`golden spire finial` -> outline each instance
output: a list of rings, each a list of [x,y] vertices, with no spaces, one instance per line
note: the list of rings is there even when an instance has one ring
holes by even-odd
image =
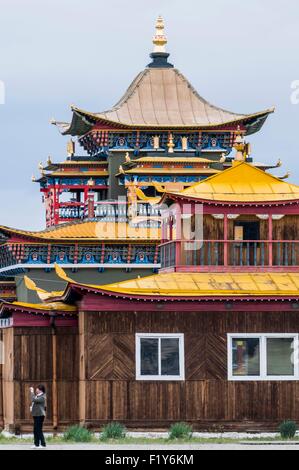
[[[164,21],[162,17],[163,16],[159,16],[156,22],[156,33],[153,39],[154,49],[154,53],[165,53],[166,51],[167,38],[165,34],[165,28]]]

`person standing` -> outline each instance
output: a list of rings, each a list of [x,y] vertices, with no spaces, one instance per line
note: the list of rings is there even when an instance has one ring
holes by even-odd
[[[34,448],[38,449],[39,448],[46,448],[46,444],[43,432],[43,426],[46,414],[46,391],[44,385],[39,385],[35,392],[33,387],[30,388],[30,396],[32,405],[31,408],[31,412],[34,422]]]

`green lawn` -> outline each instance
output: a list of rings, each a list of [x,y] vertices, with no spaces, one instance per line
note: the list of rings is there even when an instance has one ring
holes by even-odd
[[[267,442],[271,443],[280,442],[299,442],[299,437],[289,440],[284,441],[279,437],[264,439],[258,437],[251,439],[241,439],[213,438],[194,438],[183,440],[172,440],[165,438],[152,439],[146,438],[133,438],[129,437],[119,440],[112,440],[102,441],[96,437],[92,437],[91,444],[131,445],[144,445],[155,444],[159,445],[188,444],[232,444],[256,442]],[[0,435],[0,446],[3,445],[26,444],[31,443],[31,439],[24,438],[20,439],[14,437],[8,438]],[[48,445],[79,444],[78,442],[66,441],[61,437],[52,437],[47,439]]]

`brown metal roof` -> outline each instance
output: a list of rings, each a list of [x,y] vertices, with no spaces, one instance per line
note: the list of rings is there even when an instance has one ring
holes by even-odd
[[[91,113],[72,106],[73,114],[73,122],[68,126],[64,123],[55,123],[60,129],[63,134],[82,135],[88,131],[88,126],[92,127],[95,123],[102,123],[128,127],[163,128],[212,128],[224,125],[243,122],[249,126],[248,133],[256,132],[263,124],[268,116],[274,109],[268,110],[253,114],[239,114],[224,110],[212,105],[199,95],[189,82],[176,68],[147,68],[137,76],[121,100],[110,110],[98,113]]]

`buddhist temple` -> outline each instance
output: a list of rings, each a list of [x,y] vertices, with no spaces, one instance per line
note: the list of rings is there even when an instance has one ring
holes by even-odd
[[[40,184],[45,204],[47,226],[90,217],[98,217],[108,212],[117,214],[126,212],[126,207],[116,208],[116,202],[120,196],[128,196],[129,204],[133,186],[140,190],[137,196],[137,214],[152,216],[152,206],[146,198],[154,198],[169,190],[181,190],[222,170],[232,162],[231,153],[234,146],[243,144],[243,152],[248,162],[253,163],[250,145],[244,142],[245,137],[260,131],[269,115],[274,112],[274,108],[250,114],[242,114],[226,111],[209,103],[201,97],[181,72],[168,62],[169,54],[166,50],[167,41],[163,19],[159,17],[156,24],[156,33],[153,39],[154,48],[151,57],[151,63],[134,80],[118,103],[108,111],[89,112],[72,105],[72,123],[52,121],[63,134],[78,138],[78,145],[87,153],[88,157],[75,157],[76,145],[72,139],[68,146],[68,160],[61,164],[41,166],[42,177],[35,180]],[[258,165],[265,169],[274,166],[262,163]],[[110,209],[103,202],[106,198]]]
[[[56,164],[49,157],[46,166],[39,164],[41,176],[33,180],[39,182],[46,210],[46,229],[36,232],[0,226],[0,337],[4,345],[4,359],[0,371],[0,427],[13,432],[25,432],[32,427],[27,384],[45,383],[48,391],[48,412],[46,426],[49,431],[60,431],[75,423],[97,431],[107,423],[120,422],[130,429],[165,429],[177,422],[188,422],[195,431],[244,431],[277,430],[280,423],[289,419],[299,423],[299,412],[296,406],[299,377],[299,186],[286,182],[286,176],[272,175],[269,170],[282,167],[281,159],[276,164],[256,162],[247,137],[261,129],[272,109],[252,114],[231,113],[211,105],[199,95],[186,79],[169,61],[163,19],[158,18],[151,63],[134,81],[118,104],[106,112],[86,112],[74,106],[71,123],[54,122],[63,134],[75,137],[87,155],[77,156],[75,141],[69,141],[67,160]]]

